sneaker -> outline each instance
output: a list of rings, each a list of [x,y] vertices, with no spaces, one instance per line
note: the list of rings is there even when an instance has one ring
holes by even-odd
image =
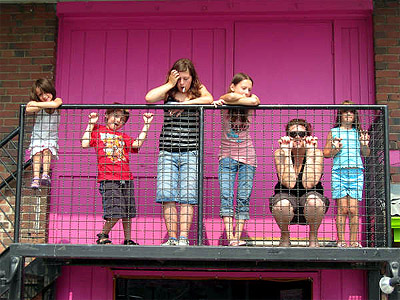
[[[38,177],[34,177],[32,180],[30,187],[33,189],[38,189],[40,185],[40,179]]]
[[[161,246],[174,246],[178,245],[178,240],[175,238],[169,238],[166,242],[161,244]]]
[[[189,240],[185,237],[180,237],[178,242],[178,246],[189,246]]]
[[[50,186],[51,184],[51,180],[49,175],[45,174],[44,174],[41,179],[40,182],[41,185],[46,186]]]

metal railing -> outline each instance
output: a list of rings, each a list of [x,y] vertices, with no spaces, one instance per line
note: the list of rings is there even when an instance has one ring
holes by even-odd
[[[35,117],[25,115],[22,105],[20,123],[24,133],[20,138],[15,216],[15,239],[23,243],[76,244],[94,244],[104,222],[103,217],[102,198],[98,190],[96,153],[94,149],[81,149],[80,140],[87,125],[89,112],[100,112],[99,124],[104,124],[104,113],[106,108],[130,108],[130,118],[122,130],[134,139],[138,136],[143,124],[142,113],[153,112],[154,118],[147,138],[138,154],[131,154],[130,168],[133,174],[134,190],[137,212],[132,224],[132,239],[142,245],[159,245],[168,238],[161,206],[155,202],[157,187],[157,168],[159,153],[159,137],[163,122],[164,111],[183,108],[178,105],[63,105],[60,110],[61,120],[59,127],[59,159],[52,161],[51,188],[30,189],[31,169],[23,170],[24,157]],[[280,231],[269,209],[269,199],[273,194],[277,178],[273,154],[278,145],[279,138],[285,135],[284,127],[291,118],[303,118],[313,125],[313,133],[318,139],[318,148],[323,149],[328,134],[334,123],[336,110],[349,107],[337,105],[311,106],[273,105],[260,105],[254,109],[253,122],[249,128],[257,157],[257,166],[249,208],[250,218],[246,223],[241,238],[250,246],[278,246],[280,237]],[[370,138],[371,155],[363,161],[365,178],[363,200],[359,202],[359,239],[363,247],[391,247],[391,233],[388,219],[390,215],[388,201],[388,153],[387,106],[351,106],[358,110],[362,127],[369,132]],[[224,246],[229,244],[225,231],[225,225],[220,215],[220,189],[218,179],[218,160],[222,129],[221,112],[231,107],[193,106],[184,107],[197,112],[198,121],[198,187],[197,196],[198,204],[194,208],[194,220],[189,232],[190,245]],[[337,235],[336,222],[337,206],[331,195],[331,178],[332,159],[324,159],[324,171],[321,181],[330,204],[319,229],[320,246],[336,246]],[[290,225],[292,246],[307,246],[308,227],[294,223]],[[110,238],[115,245],[123,242],[124,236],[122,227],[119,222],[110,233]],[[345,235],[348,240],[349,236],[347,224]]]

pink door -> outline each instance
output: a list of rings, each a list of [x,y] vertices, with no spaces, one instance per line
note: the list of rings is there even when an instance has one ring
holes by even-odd
[[[108,19],[99,15],[91,19],[66,17],[61,21],[57,73],[57,89],[66,104],[101,104],[117,102],[129,104],[143,104],[146,92],[164,81],[168,69],[177,58],[188,57],[194,61],[201,80],[216,99],[225,92],[234,73],[243,72],[250,74],[255,81],[254,92],[261,98],[262,104],[336,104],[349,97],[361,104],[373,104],[370,40],[367,34],[367,21],[338,21],[324,17],[322,21],[255,19],[250,17],[227,16],[222,19],[209,16],[198,19],[161,16],[150,22],[144,17]],[[63,110],[60,131],[60,158],[54,166],[53,175],[55,182],[51,207],[49,242],[93,243],[102,226],[102,207],[96,179],[96,157],[93,149],[80,149],[80,138],[86,126],[89,110]],[[303,110],[289,113],[285,110],[261,110],[257,112],[254,138],[259,163],[251,205],[251,219],[247,227],[248,236],[258,238],[277,238],[279,233],[268,209],[268,199],[271,195],[276,178],[272,157],[276,142],[283,133],[283,126],[292,116],[304,117],[315,125],[314,130],[320,141],[320,148],[331,125],[331,118],[322,120],[323,115]],[[162,111],[155,110],[156,117],[147,141],[139,153],[131,155],[131,169],[135,176],[135,189],[138,214],[133,226],[133,238],[141,244],[158,244],[166,237],[160,206],[154,203],[158,138],[162,123]],[[219,216],[219,193],[217,170],[220,123],[219,110],[206,110],[204,188],[205,244],[219,244],[223,235],[223,225]],[[123,130],[133,137],[137,136],[142,124],[141,115],[143,111],[131,111],[131,118]],[[335,240],[331,209],[322,229],[324,237]],[[115,241],[122,240],[122,229],[118,228],[110,235]],[[329,195],[329,164],[327,163],[324,180]],[[197,230],[195,226],[190,238],[194,239]],[[298,237],[302,237],[303,229],[299,229]]]

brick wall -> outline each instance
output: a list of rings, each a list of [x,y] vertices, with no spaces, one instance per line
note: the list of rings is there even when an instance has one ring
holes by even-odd
[[[400,1],[396,0],[374,0],[374,46],[375,54],[376,98],[378,104],[388,104],[390,116],[389,122],[390,138],[390,148],[392,152],[400,150]],[[394,183],[400,183],[400,166],[398,161],[391,168],[391,181]],[[394,157],[400,156],[398,151]]]
[[[55,58],[56,34],[57,30],[56,9],[54,4],[0,4],[0,139],[13,129],[18,126],[18,120],[19,104],[28,102],[31,85],[36,78],[44,77],[52,79],[55,69],[56,62]]]
[[[53,80],[56,62],[55,56],[56,52],[56,34],[57,30],[56,9],[55,4],[0,4],[0,140],[18,126],[19,114],[19,104],[28,102],[31,88],[33,81],[42,76]],[[9,221],[15,219],[11,206],[14,206],[14,196],[7,189],[3,189],[2,193],[8,196],[7,199],[0,198],[0,245],[0,254],[4,245],[8,245],[11,241],[8,234],[13,238],[13,227]],[[30,237],[43,242],[43,233]],[[0,166],[0,175],[6,177],[9,173]],[[30,221],[20,224],[24,227],[29,226],[35,223]],[[34,220],[34,214],[28,212],[25,217]],[[9,153],[16,153],[15,151],[8,149]],[[1,161],[9,161],[4,156]],[[35,231],[40,232],[40,227]]]

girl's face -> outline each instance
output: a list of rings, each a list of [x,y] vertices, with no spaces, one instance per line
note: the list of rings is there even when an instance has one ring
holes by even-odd
[[[36,94],[38,98],[41,102],[48,102],[53,100],[53,95],[51,93],[47,93],[45,92],[41,89],[40,88],[36,88]]]
[[[232,92],[239,94],[240,94],[246,97],[250,97],[251,95],[252,87],[252,83],[250,80],[246,79],[239,82],[237,85],[231,84],[230,88]]]
[[[186,93],[190,88],[192,81],[192,77],[188,71],[183,71],[185,72],[179,72],[179,78],[177,82],[178,91],[183,92],[183,88]]]
[[[126,116],[124,115],[123,111],[115,111],[107,115],[106,113],[106,127],[111,130],[113,131],[117,131],[118,130],[125,124],[125,120]]]
[[[341,123],[344,124],[352,124],[355,120],[355,110],[347,109],[349,110],[342,110],[341,113]]]
[[[301,125],[294,125],[290,127],[289,130],[288,134],[289,136],[293,142],[293,147],[295,148],[299,148],[304,147],[304,142],[307,135],[307,132],[305,127]]]

